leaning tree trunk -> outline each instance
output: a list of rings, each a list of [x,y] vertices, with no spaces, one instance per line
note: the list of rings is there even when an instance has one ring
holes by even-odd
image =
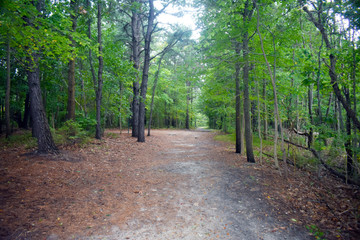
[[[33,132],[37,138],[38,146],[38,153],[58,153],[58,150],[54,143],[50,130],[46,116],[45,110],[43,105],[42,96],[40,85],[39,71],[38,62],[38,56],[33,53],[31,58],[30,56],[27,60],[29,64],[28,71],[29,99],[30,97],[30,109],[32,121]]]
[[[355,111],[353,110],[342,94],[338,84],[337,78],[336,67],[336,57],[332,51],[333,47],[330,42],[328,34],[325,29],[324,24],[321,17],[323,9],[322,8],[322,2],[320,1],[321,2],[317,9],[319,18],[317,20],[314,15],[311,11],[309,11],[307,7],[303,7],[303,10],[308,14],[309,18],[310,21],[317,27],[321,34],[325,43],[326,48],[331,52],[329,56],[330,63],[329,70],[329,74],[331,82],[332,87],[336,97],[340,101],[347,113],[347,114],[351,119],[356,127],[360,130],[360,122],[356,115]]]
[[[286,159],[286,152],[284,146],[284,138],[283,129],[279,112],[278,107],[277,95],[275,74],[275,63],[274,66],[274,72],[271,71],[271,68],[266,55],[263,44],[263,40],[259,29],[260,15],[258,7],[256,5],[257,9],[257,32],[259,36],[261,48],[266,64],[268,69],[272,84],[273,89],[274,101],[274,113],[275,131],[274,148],[274,152],[275,166],[279,169],[279,165],[277,157],[277,139],[278,135],[277,126],[279,123],[281,135],[281,147],[283,154],[283,162],[284,160],[286,174],[287,174]],[[274,36],[273,38],[274,51],[275,53]]]
[[[140,89],[140,95],[141,97],[139,107],[139,115],[138,142],[145,142],[145,135],[144,131],[145,125],[145,110],[147,86],[148,82],[148,78],[150,62],[150,54],[151,36],[153,31],[154,25],[154,21],[155,17],[154,12],[154,7],[153,0],[149,0],[149,5],[150,9],[149,10],[148,23],[147,30],[145,38],[145,45],[144,54],[145,52],[143,70],[142,81]]]

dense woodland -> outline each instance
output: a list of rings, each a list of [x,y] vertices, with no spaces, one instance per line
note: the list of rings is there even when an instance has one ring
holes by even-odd
[[[263,155],[272,158],[279,171],[286,174],[289,164],[298,165],[297,157],[314,159],[312,163],[322,165],[335,174],[348,181],[358,183],[359,169],[360,123],[358,102],[359,96],[359,49],[360,3],[355,0],[308,1],[304,0],[273,1],[267,0],[196,0],[190,1],[113,0],[1,0],[0,39],[1,49],[0,64],[0,132],[9,138],[17,129],[32,129],[32,136],[37,139],[38,151],[44,153],[58,153],[58,144],[54,140],[59,132],[66,130],[73,139],[80,133],[101,139],[105,128],[131,129],[132,136],[143,143],[152,128],[194,128],[208,124],[211,128],[234,134],[236,141],[236,153],[246,154],[248,162],[263,161]],[[159,22],[159,16],[166,13],[170,8],[180,10],[176,15],[181,16],[181,8],[190,5],[197,13],[197,24],[200,37],[196,39],[190,29],[179,24],[169,25]],[[274,151],[265,153],[262,148],[270,141]]]

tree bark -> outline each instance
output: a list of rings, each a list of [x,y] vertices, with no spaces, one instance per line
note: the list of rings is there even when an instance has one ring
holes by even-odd
[[[236,127],[236,146],[235,144],[236,149],[235,153],[240,153],[240,155],[242,151],[241,148],[241,107],[240,88],[240,76],[239,78],[240,72],[240,62],[236,60],[235,65],[235,73],[236,93],[236,98],[235,96],[236,103],[235,107],[236,113],[235,118],[236,116],[236,123],[235,121]],[[237,58],[240,56],[240,47],[241,49],[240,43],[236,42],[235,43],[235,50]]]
[[[30,109],[32,121],[33,133],[34,133],[38,143],[38,153],[58,153],[58,150],[54,143],[50,130],[46,116],[45,110],[43,105],[39,74],[38,59],[39,58],[36,54],[32,54],[27,60],[29,64],[28,71],[28,78],[30,105]]]
[[[98,0],[98,12],[97,16],[98,20],[97,23],[98,34],[99,54],[98,60],[99,62],[98,73],[98,77],[96,93],[96,119],[97,123],[96,128],[95,138],[100,139],[101,139],[102,135],[101,122],[101,108],[102,92],[103,78],[102,80],[103,64],[103,58],[102,53],[103,55],[102,48],[102,34],[101,21],[102,17],[101,6],[101,0]]]
[[[10,96],[11,82],[11,78],[10,73],[11,75],[10,66],[10,56],[11,58],[10,49],[10,36],[8,33],[6,56],[6,66],[7,70],[6,85],[5,105],[5,112],[6,132],[6,138],[8,138],[11,134],[10,115]]]
[[[347,153],[346,170],[347,176],[352,176],[354,172],[353,157],[352,143],[351,138],[352,138],[351,133],[351,120],[349,114],[347,114],[346,121],[346,128],[347,138],[345,144],[345,149]],[[346,99],[350,104],[350,96],[349,89],[344,89]]]
[[[70,120],[75,120],[75,61],[76,61],[74,52],[73,51],[73,55],[69,62],[68,73],[68,91],[67,112],[67,119]],[[72,35],[71,34],[75,32],[77,27],[77,18],[75,14],[77,10],[76,8],[77,4],[77,0],[70,0],[70,7],[72,12],[70,15],[72,22],[72,26],[71,33],[69,37],[69,38],[71,42],[71,48],[75,48],[75,42]]]
[[[132,137],[138,137],[139,117],[139,80],[140,58],[140,53],[141,35],[140,37],[141,29],[141,21],[138,8],[132,11],[131,23],[132,35],[132,45],[131,43],[132,51],[132,55],[133,67],[135,71],[135,78],[133,82],[133,91],[132,112]],[[139,3],[139,0],[133,0],[132,3]]]
[[[250,10],[250,1],[248,0],[245,3],[243,14],[243,26],[242,41],[243,63],[243,71],[244,93],[244,106],[245,128],[245,135],[246,149],[247,161],[253,163],[255,162],[255,160],[253,152],[252,139],[250,115],[250,107],[249,84],[249,45],[248,47],[249,42],[248,29],[247,25],[251,18],[253,10]]]
[[[145,135],[144,131],[145,125],[145,110],[147,86],[148,82],[148,77],[150,62],[150,55],[151,47],[150,49],[151,42],[151,38],[154,26],[154,18],[155,20],[154,7],[153,0],[149,0],[149,11],[148,22],[147,31],[145,37],[144,61],[142,80],[142,81],[140,89],[140,98],[141,96],[139,107],[139,113],[138,142],[145,142]]]
[[[29,125],[30,115],[30,107],[29,92],[27,92],[24,105],[24,114],[23,119],[21,124],[21,128],[28,129]]]
[[[259,82],[261,81],[256,81],[256,86],[257,104],[257,112],[258,134],[260,142],[260,157],[259,155],[260,160],[260,164],[262,164],[263,163],[262,158],[262,153],[263,151],[262,146],[262,142],[261,125],[261,115],[260,104],[259,89],[260,85]]]

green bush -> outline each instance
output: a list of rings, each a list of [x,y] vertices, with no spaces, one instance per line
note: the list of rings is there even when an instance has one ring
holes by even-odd
[[[53,133],[54,138],[56,142],[60,144],[71,143],[79,142],[80,143],[85,143],[89,140],[89,136],[92,132],[85,131],[81,125],[81,124],[72,120],[67,120],[62,127],[58,129],[57,133]]]

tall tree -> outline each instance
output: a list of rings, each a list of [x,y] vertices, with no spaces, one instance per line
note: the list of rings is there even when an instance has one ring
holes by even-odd
[[[67,111],[67,119],[71,120],[69,119],[75,120],[75,69],[76,57],[73,49],[72,54],[72,56],[69,62],[68,67],[68,92]],[[70,0],[70,16],[72,24],[69,38],[71,42],[71,47],[74,48],[75,46],[75,42],[73,37],[72,34],[76,32],[77,24],[77,16],[78,4],[78,0]]]
[[[103,58],[102,53],[103,55],[102,36],[102,1],[98,0],[97,5],[98,10],[97,15],[97,27],[98,35],[99,53],[98,60],[99,64],[98,71],[98,75],[96,93],[96,123],[97,121],[96,127],[96,131],[95,136],[97,139],[101,139],[103,133],[101,127],[101,107],[102,97],[103,79],[102,75],[103,73]]]
[[[249,23],[251,20],[253,14],[254,8],[250,0],[245,0],[243,11],[241,13],[243,20],[243,24],[241,32],[242,32],[241,37],[242,42],[243,64],[243,71],[244,93],[244,107],[245,129],[246,153],[248,162],[255,162],[253,151],[252,141],[250,108],[249,84],[249,72],[250,68],[249,63]]]
[[[7,41],[7,48],[6,53],[7,51],[6,60],[7,75],[6,78],[6,86],[5,105],[6,131],[6,135],[7,139],[9,137],[11,133],[10,118],[10,96],[11,82],[11,78],[10,73],[11,75],[10,66],[10,55],[11,57],[10,50],[11,52],[10,45],[10,35],[8,32]]]
[[[141,2],[137,0],[132,0],[132,6],[131,25],[131,29],[132,43],[131,41],[132,54],[131,58],[133,62],[133,66],[135,70],[135,77],[133,81],[133,91],[132,112],[132,137],[138,137],[139,117],[139,95],[140,65],[141,41],[141,17],[140,13],[141,9]]]

